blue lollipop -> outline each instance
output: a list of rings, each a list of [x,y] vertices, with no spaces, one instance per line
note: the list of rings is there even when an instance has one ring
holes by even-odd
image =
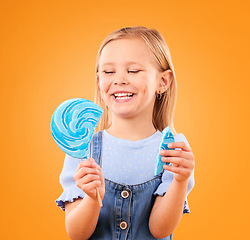
[[[88,100],[79,98],[75,98],[73,99],[67,100],[62,103],[57,107],[52,116],[51,123],[51,132],[54,139],[58,146],[67,154],[73,157],[80,158],[87,158],[87,153],[88,147],[94,132],[101,117],[103,110],[96,104]]]
[[[169,126],[167,126],[162,132],[160,147],[159,148],[159,153],[162,150],[172,150],[175,148],[168,148],[167,145],[168,144],[172,142],[175,142],[174,136]],[[162,156],[158,153],[157,159],[155,167],[155,176],[162,172],[164,164],[168,164],[169,165],[171,163],[166,163],[161,160],[161,158]]]
[[[80,98],[75,98],[73,99],[67,100],[62,103],[57,107],[52,116],[51,123],[51,131],[53,138],[61,150],[62,150],[67,154],[73,157],[78,158],[87,158],[87,153],[90,142],[103,112],[103,110],[96,104],[88,100]],[[97,196],[100,206],[102,206],[102,203],[98,189],[96,189]]]

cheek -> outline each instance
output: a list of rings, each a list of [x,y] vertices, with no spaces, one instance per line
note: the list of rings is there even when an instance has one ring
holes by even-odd
[[[110,85],[108,81],[104,81],[100,80],[99,83],[99,87],[102,97],[105,98],[105,96],[109,93]]]
[[[106,86],[105,87],[105,82],[100,79],[99,82],[99,87],[101,92],[103,92],[105,90]]]
[[[140,88],[141,90],[145,95],[150,96],[153,94],[155,94],[156,88],[156,84],[155,84],[151,82],[151,83],[143,81],[144,82],[141,82],[138,86],[139,90]]]

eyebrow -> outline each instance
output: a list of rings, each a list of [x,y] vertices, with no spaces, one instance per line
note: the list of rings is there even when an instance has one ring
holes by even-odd
[[[126,65],[135,64],[136,64],[142,67],[142,65],[140,63],[132,61],[126,62]],[[111,62],[107,62],[101,65],[102,66],[109,65],[113,65],[115,64]]]

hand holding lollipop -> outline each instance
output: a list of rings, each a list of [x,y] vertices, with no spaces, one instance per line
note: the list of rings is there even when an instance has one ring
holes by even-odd
[[[103,111],[99,106],[92,102],[88,100],[79,98],[75,98],[66,101],[62,103],[57,107],[52,116],[51,123],[51,132],[54,139],[58,146],[67,154],[73,157],[78,158],[83,158],[87,159],[87,153],[89,145],[95,130],[103,112]],[[98,190],[96,187],[96,195],[98,199],[100,207],[102,205],[100,195]]]

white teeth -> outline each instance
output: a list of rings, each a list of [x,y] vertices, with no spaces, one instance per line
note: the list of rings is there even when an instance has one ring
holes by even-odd
[[[134,94],[132,93],[116,93],[114,94],[116,98],[117,97],[128,96],[130,97]]]
[[[116,97],[116,99],[128,99],[132,97],[130,97]]]

